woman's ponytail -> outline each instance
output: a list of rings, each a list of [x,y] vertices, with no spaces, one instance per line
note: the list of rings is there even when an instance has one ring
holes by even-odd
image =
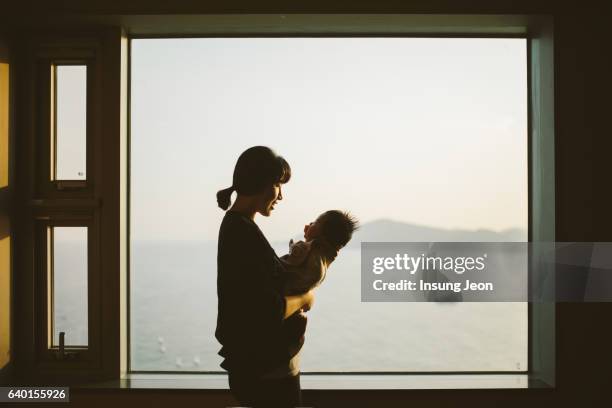
[[[218,191],[216,195],[217,199],[218,206],[224,210],[228,209],[231,203],[231,195],[234,190],[235,190],[234,186],[231,186],[231,187],[224,189]]]

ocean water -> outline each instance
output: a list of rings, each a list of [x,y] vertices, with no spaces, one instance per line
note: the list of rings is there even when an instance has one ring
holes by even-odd
[[[360,249],[345,247],[329,270],[325,281],[316,291],[316,300],[309,316],[305,345],[302,350],[301,371],[331,372],[354,371],[370,372],[393,371],[524,371],[527,366],[527,303],[362,303],[360,283]],[[216,286],[216,242],[134,242],[131,247],[130,324],[130,360],[132,370],[155,371],[220,371],[219,345],[214,337],[217,309]],[[64,243],[56,249],[56,331],[66,331],[66,345],[87,344],[87,326],[86,299],[81,295],[85,290],[86,253],[84,244]],[[284,248],[276,248],[281,255]]]
[[[527,303],[362,303],[360,284],[360,249],[344,248],[328,272],[326,279],[317,290],[314,306],[308,314],[306,338],[301,357],[301,371],[332,372],[357,371],[367,372],[448,371],[522,371],[527,369]],[[140,242],[132,242],[130,281],[130,361],[132,370],[171,371],[222,371],[217,353],[220,347],[214,336],[217,310],[216,283],[216,242]],[[284,246],[275,249],[279,255],[284,253]]]

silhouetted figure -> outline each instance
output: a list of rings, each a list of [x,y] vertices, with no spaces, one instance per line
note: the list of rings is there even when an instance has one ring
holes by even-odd
[[[310,309],[314,298],[312,292],[297,296],[285,296],[282,289],[285,271],[281,262],[262,232],[254,221],[256,213],[269,217],[277,202],[283,199],[280,187],[292,177],[289,163],[265,146],[255,146],[242,153],[235,166],[232,186],[217,193],[217,202],[226,212],[219,230],[217,269],[218,316],[215,336],[222,346],[219,353],[224,359],[220,366],[227,370],[230,389],[241,405],[256,407],[292,407],[301,404],[301,394],[299,378],[299,351],[303,344],[307,318],[303,312]],[[237,199],[229,210],[233,190],[237,192]]]

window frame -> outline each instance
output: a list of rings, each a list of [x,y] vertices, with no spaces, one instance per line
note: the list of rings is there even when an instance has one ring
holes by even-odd
[[[109,57],[114,44],[119,42],[122,33],[112,30],[59,32],[51,29],[23,33],[10,44],[18,50],[13,62],[21,74],[11,84],[19,95],[17,125],[20,135],[15,154],[16,168],[15,186],[16,190],[13,206],[15,246],[20,248],[13,255],[13,269],[21,272],[14,275],[14,292],[19,293],[13,313],[21,318],[15,320],[14,329],[15,380],[30,384],[77,384],[81,382],[115,377],[118,372],[119,352],[115,363],[112,359],[112,317],[120,314],[112,311],[115,290],[113,286],[113,247],[116,237],[112,202],[114,179],[114,170],[101,168],[102,158],[109,158],[112,154],[107,142],[113,133],[107,123],[114,124],[114,111],[103,106],[113,106],[109,101],[121,99],[113,96],[114,73],[110,68],[114,59]],[[57,358],[58,347],[49,345],[49,337],[52,329],[48,269],[52,257],[48,250],[47,229],[54,226],[88,226],[87,267],[88,347],[66,345],[64,358]],[[87,65],[87,111],[86,152],[87,180],[61,186],[51,179],[51,158],[53,115],[53,64],[75,63]]]
[[[15,291],[21,295],[14,312],[24,321],[16,321],[15,351],[17,378],[26,378],[29,384],[53,380],[68,384],[78,384],[105,381],[108,387],[138,387],[131,379],[128,363],[129,261],[129,109],[129,38],[228,36],[261,37],[309,36],[314,37],[346,36],[475,37],[526,36],[528,47],[528,138],[529,242],[555,241],[554,96],[553,21],[551,16],[520,15],[324,14],[164,15],[143,15],[99,16],[95,23],[84,16],[73,16],[62,20],[62,32],[44,24],[21,33],[15,43],[22,49],[16,59],[20,77],[16,81],[17,93],[24,96],[18,102],[21,112],[16,122],[23,134],[16,155],[17,185],[15,227],[15,246],[21,248],[15,255],[14,269],[23,273],[15,276]],[[35,277],[34,246],[35,218],[43,212],[69,215],[85,211],[93,214],[98,230],[89,244],[98,247],[99,301],[94,306],[89,298],[89,306],[100,310],[100,347],[95,356],[98,365],[76,370],[60,365],[41,369],[33,340],[41,336],[26,323],[40,318],[34,307],[36,299],[32,287]],[[48,195],[41,195],[36,176],[29,166],[37,151],[37,123],[30,123],[30,118],[37,120],[36,87],[28,81],[36,77],[35,63],[38,51],[52,42],[54,51],[75,48],[95,50],[95,75],[88,66],[88,88],[91,75],[95,92],[88,90],[88,133],[87,145],[96,155],[87,159],[87,179],[92,181],[90,191],[50,191]],[[529,304],[529,370],[527,375],[529,387],[553,387],[555,382],[555,303]],[[338,389],[342,389],[342,382],[350,381],[351,375],[338,374]],[[181,380],[176,379],[162,388],[182,388]],[[203,379],[201,388],[219,389],[218,384],[208,383]],[[475,379],[468,388],[480,388],[482,383]],[[470,379],[482,373],[457,374]],[[90,109],[95,117],[90,120]]]
[[[89,241],[96,238],[97,226],[93,214],[52,214],[45,211],[36,217],[35,226],[35,252],[37,278],[35,299],[38,300],[36,328],[38,333],[47,333],[47,337],[43,339],[42,335],[36,337],[36,346],[39,368],[44,369],[53,369],[58,363],[59,346],[54,346],[52,340],[53,332],[52,313],[53,307],[52,303],[53,297],[50,292],[52,284],[50,275],[53,268],[52,242],[49,241],[49,229],[56,227],[87,227],[87,291],[88,313],[88,346],[65,345],[66,358],[65,363],[74,369],[78,368],[83,369],[98,365],[96,358],[100,345],[100,309],[95,307],[91,309],[88,305],[97,305],[100,300],[99,296],[100,278],[96,262],[99,258],[98,248]]]
[[[483,38],[506,39],[526,39],[526,53],[529,54],[529,40],[526,33],[486,34],[470,33],[469,35],[448,33],[442,34],[417,33],[399,34],[383,34],[377,33],[356,35],[352,34],[292,33],[288,34],[280,33],[271,34],[261,33],[235,33],[231,34],[215,33],[214,34],[185,36],[176,34],[167,36],[161,35],[134,35],[128,36],[129,46],[129,77],[128,86],[131,91],[132,63],[131,49],[133,40],[152,39],[194,39],[236,38],[249,39],[288,38],[439,38],[468,38],[479,39]],[[367,376],[386,375],[408,376],[413,375],[495,375],[514,376],[522,374],[529,374],[531,370],[532,343],[528,340],[527,361],[527,366],[524,370],[516,371],[493,371],[489,370],[475,371],[425,371],[386,372],[376,371],[334,372],[301,372],[302,377],[307,376],[369,375]],[[221,370],[211,371],[140,370],[131,370],[131,350],[130,343],[128,343],[127,352],[127,366],[126,375],[134,374],[141,378],[146,374],[165,375],[181,374],[222,375],[227,372]],[[531,303],[528,303],[527,318],[527,338],[531,338],[532,322]],[[527,58],[526,72],[527,86],[525,96],[528,100],[530,95],[529,82],[529,58]],[[530,209],[528,206],[528,241],[531,241],[531,222]],[[529,155],[531,140],[531,133],[527,128],[527,155]],[[130,334],[130,314],[131,308],[128,308],[127,317],[128,337]],[[129,284],[132,263],[129,261],[127,271]],[[531,203],[531,192],[528,186],[527,191],[527,202]],[[131,148],[131,126],[128,132],[128,142]],[[531,161],[529,156],[527,176],[530,176]],[[128,232],[128,246],[132,244],[131,238]],[[128,207],[131,211],[131,202],[128,194]],[[131,162],[131,156],[128,156],[128,162]],[[128,108],[131,113],[131,102]],[[127,175],[131,184],[131,176]],[[528,117],[527,123],[528,127],[530,122]],[[131,300],[128,296],[128,305]]]
[[[94,147],[93,142],[99,137],[96,133],[99,129],[95,107],[95,102],[99,95],[99,90],[96,86],[97,67],[96,60],[96,54],[100,52],[94,42],[81,43],[75,40],[69,40],[65,42],[49,43],[38,47],[36,58],[37,72],[36,82],[40,98],[37,108],[38,112],[38,129],[39,135],[37,153],[37,193],[41,196],[51,198],[67,198],[88,197],[92,195],[94,191],[95,178],[93,172],[95,165]],[[56,151],[57,125],[56,121],[57,109],[57,78],[56,67],[65,65],[83,65],[87,66],[86,123],[86,178],[82,180],[57,180],[55,174],[57,166]]]
[[[554,158],[549,155],[554,152],[554,136],[552,108],[552,87],[547,89],[543,87],[552,85],[552,19],[546,16],[469,16],[468,21],[477,22],[478,27],[467,25],[457,30],[455,26],[446,32],[435,25],[429,25],[433,21],[447,22],[460,20],[463,16],[434,16],[429,20],[426,16],[413,16],[408,17],[419,22],[405,32],[393,27],[391,32],[384,32],[376,28],[369,34],[351,27],[346,32],[344,27],[339,27],[332,31],[327,31],[318,27],[311,32],[300,23],[297,33],[285,29],[278,32],[260,31],[256,27],[228,28],[220,21],[221,28],[213,26],[199,31],[191,30],[185,34],[170,31],[172,27],[163,32],[146,27],[143,31],[133,30],[128,40],[160,38],[317,38],[368,37],[421,38],[425,37],[448,38],[525,38],[527,43],[527,85],[528,127],[527,131],[528,159],[528,241],[554,241],[554,189],[547,189],[545,184],[554,179]],[[528,303],[528,367],[524,374],[529,375],[529,384],[554,385],[554,356],[554,335],[548,336],[540,332],[542,321],[547,325],[554,321],[554,305]],[[399,375],[477,375],[481,374],[504,375],[520,374],[522,372],[439,372],[423,373],[417,372],[393,373]],[[130,358],[128,353],[127,368],[123,378],[135,377],[143,379],[146,374],[157,375],[174,374],[170,371],[139,371],[130,369]],[[317,376],[384,375],[385,373],[360,373],[302,373],[307,376]],[[536,206],[539,212],[534,214],[534,198],[549,204],[546,215],[541,207]],[[497,18],[498,27],[482,24],[488,17]],[[185,374],[219,375],[223,371],[208,372],[190,372]],[[534,164],[542,171],[534,175]],[[545,340],[546,345],[533,340],[537,337],[540,341]],[[277,18],[284,19],[288,17],[278,14]],[[359,16],[366,22],[368,16]],[[548,79],[542,76],[549,73]],[[542,72],[544,66],[549,68]]]

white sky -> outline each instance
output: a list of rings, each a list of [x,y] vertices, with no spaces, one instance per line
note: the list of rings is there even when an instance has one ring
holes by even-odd
[[[294,177],[284,187],[284,200],[277,205],[270,218],[256,218],[270,240],[285,240],[301,231],[304,224],[329,208],[351,210],[363,223],[383,218],[436,227],[478,229],[527,228],[527,116],[526,41],[522,39],[312,38],[218,39],[147,39],[132,41],[131,150],[132,239],[215,240],[223,211],[216,206],[215,192],[231,185],[233,168],[240,152],[253,145],[268,145],[286,158],[292,167]]]
[[[86,100],[87,91],[86,87],[87,69],[84,65],[67,66],[57,66],[57,105],[56,109],[57,117],[57,169],[56,176],[58,180],[86,180],[86,175],[86,130],[86,111],[87,107]]]

